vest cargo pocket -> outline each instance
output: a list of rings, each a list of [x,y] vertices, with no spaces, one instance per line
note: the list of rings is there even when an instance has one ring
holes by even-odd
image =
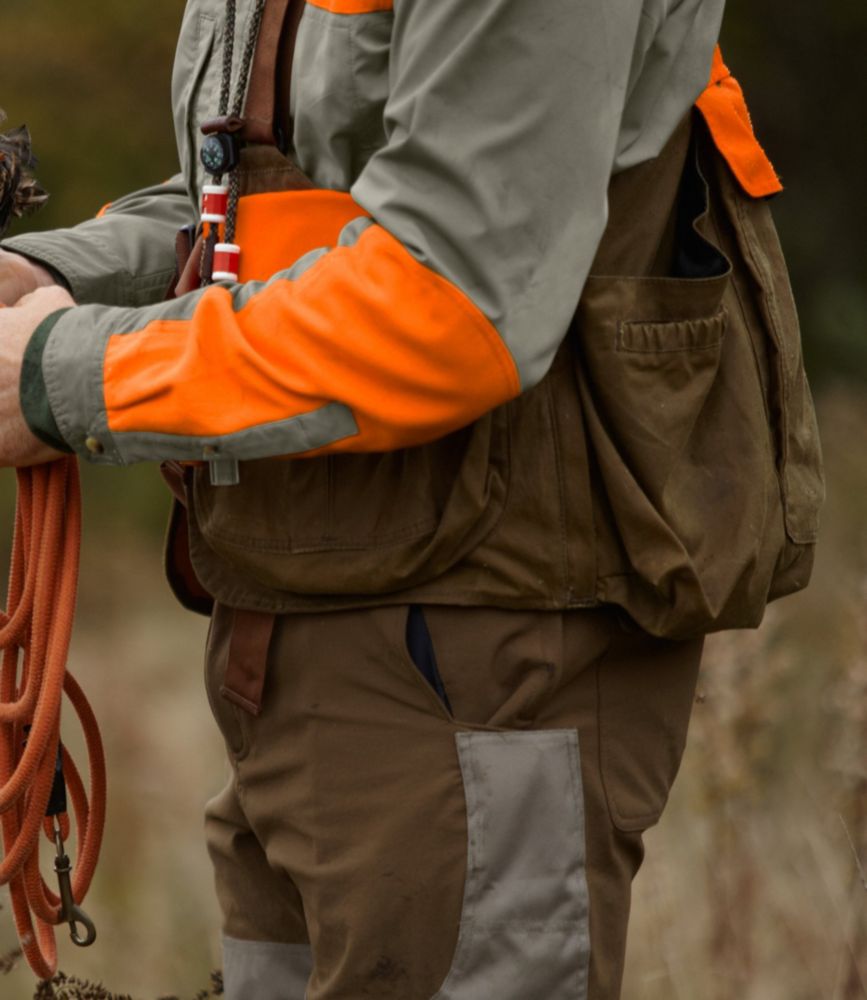
[[[769,517],[774,490],[774,464],[765,403],[751,337],[736,303],[730,261],[708,237],[709,193],[694,149],[688,157],[680,195],[682,222],[678,227],[672,277],[591,277],[586,285],[575,330],[576,374],[596,471],[595,515],[601,535],[613,540],[600,548],[597,581],[598,599],[625,607],[644,629],[659,636],[682,637],[715,629],[758,624],[762,614],[781,541]]]
[[[204,586],[229,604],[239,599],[233,591],[239,572],[246,575],[244,603],[266,608],[279,607],[282,593],[301,595],[387,594],[438,576],[474,548],[497,522],[506,499],[508,476],[508,417],[502,407],[467,428],[425,446],[385,453],[337,455],[306,459],[253,461],[242,464],[240,485],[227,488],[210,486],[207,470],[197,470],[191,498],[195,516],[191,525],[194,561]],[[213,559],[198,557],[202,544],[225,561],[225,572]]]

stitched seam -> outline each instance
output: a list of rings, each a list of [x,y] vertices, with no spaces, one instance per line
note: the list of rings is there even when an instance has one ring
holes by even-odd
[[[213,529],[206,532],[207,536],[238,548],[266,552],[286,552],[295,554],[313,551],[312,547],[328,540],[328,546],[321,551],[353,551],[371,548],[385,548],[418,538],[435,530],[439,522],[435,515],[388,534],[375,537],[371,540],[362,540],[333,543],[325,536],[318,538],[301,538],[296,541],[257,539]]]
[[[552,430],[553,445],[558,492],[558,514],[560,534],[560,567],[562,574],[562,582],[564,593],[568,594],[571,590],[570,583],[570,569],[564,476],[560,451],[560,438],[550,384],[546,381],[546,405]]]

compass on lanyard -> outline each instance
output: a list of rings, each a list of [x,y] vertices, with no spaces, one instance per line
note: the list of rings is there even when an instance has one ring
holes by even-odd
[[[232,172],[240,163],[240,141],[236,133],[216,132],[206,136],[201,148],[200,157],[202,164],[207,172],[216,178]]]

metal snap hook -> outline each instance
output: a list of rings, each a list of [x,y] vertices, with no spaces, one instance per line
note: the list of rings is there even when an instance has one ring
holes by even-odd
[[[55,843],[57,851],[54,868],[58,878],[59,892],[61,900],[61,919],[69,925],[71,941],[79,947],[88,947],[94,943],[97,935],[95,925],[82,908],[75,903],[72,890],[71,877],[71,862],[65,851],[61,830],[55,818]],[[79,931],[79,927],[83,928],[83,934]]]

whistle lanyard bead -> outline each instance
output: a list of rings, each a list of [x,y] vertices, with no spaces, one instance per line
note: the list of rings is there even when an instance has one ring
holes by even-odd
[[[229,243],[218,243],[214,248],[212,280],[237,282],[239,278],[241,248],[237,244]]]
[[[240,187],[239,169],[241,140],[237,132],[219,132],[206,136],[199,156],[206,171],[214,182],[203,186],[201,216],[202,227],[208,227],[202,255],[202,284],[221,280],[238,281],[241,248],[234,242]],[[230,115],[237,119],[242,114],[254,55],[261,27],[266,0],[257,0],[244,47]],[[219,112],[220,118],[226,119],[230,112],[231,79],[234,60],[234,41],[238,0],[226,0],[226,7]],[[221,228],[224,242],[218,242]],[[228,176],[228,184],[223,183],[224,176]],[[208,252],[209,245],[214,251]]]
[[[203,187],[201,222],[219,225],[225,223],[228,210],[229,196],[229,187],[225,185],[207,185]]]

